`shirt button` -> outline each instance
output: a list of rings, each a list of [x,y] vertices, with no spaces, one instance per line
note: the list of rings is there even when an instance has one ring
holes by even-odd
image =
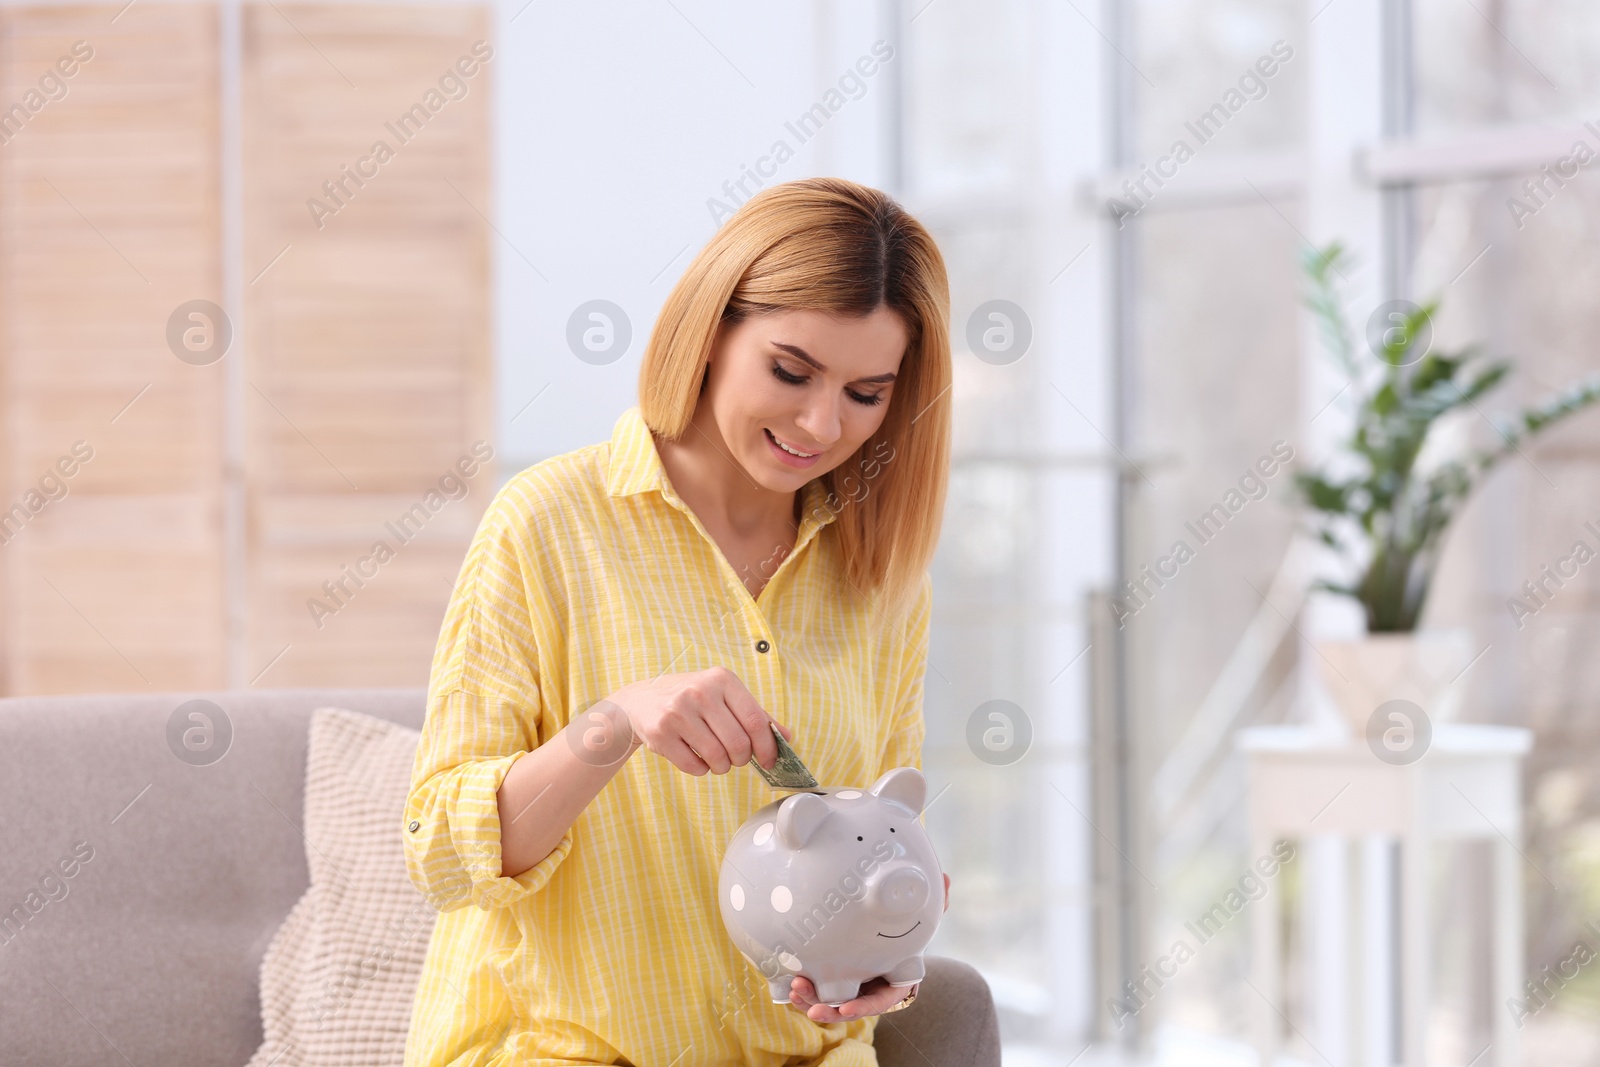
[[[760,639],[755,644],[755,649],[760,653],[767,653],[771,647],[768,641],[764,639]]]
[[[408,825],[408,830],[411,832],[416,832],[420,826],[420,822],[416,820],[412,820]]]

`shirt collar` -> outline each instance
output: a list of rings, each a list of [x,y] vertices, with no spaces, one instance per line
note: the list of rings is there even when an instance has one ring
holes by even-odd
[[[672,488],[663,466],[651,431],[643,419],[640,408],[636,404],[623,412],[614,425],[611,437],[607,476],[607,489],[610,496],[621,497],[657,489],[676,506],[683,506],[681,499]],[[805,532],[808,522],[822,527],[837,518],[837,511],[825,505],[826,491],[819,479],[811,479],[801,489],[801,533]]]
[[[640,408],[636,405],[625,410],[614,424],[610,445],[607,489],[611,496],[626,496],[664,487],[668,484],[651,432],[643,419]]]

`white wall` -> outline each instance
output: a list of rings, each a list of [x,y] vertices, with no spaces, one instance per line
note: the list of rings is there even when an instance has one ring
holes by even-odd
[[[847,98],[818,134],[804,143],[784,125],[815,104],[885,33],[878,4],[781,1],[757,5],[687,0],[561,4],[543,0],[503,0],[498,14],[496,225],[503,235],[496,248],[498,419],[503,478],[544,457],[608,438],[616,415],[636,401],[637,368],[654,317],[673,283],[718,225],[707,200],[730,201],[722,187],[761,160],[780,139],[796,151],[765,184],[826,172],[879,186],[888,174],[890,142],[886,135],[894,60],[867,79],[859,99]],[[606,299],[623,308],[631,324],[632,342],[616,362],[596,366],[575,358],[566,341],[567,320],[580,303]]]

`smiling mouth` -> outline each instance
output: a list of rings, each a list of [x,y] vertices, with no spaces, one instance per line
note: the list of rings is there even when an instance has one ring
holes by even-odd
[[[911,928],[899,935],[890,935],[879,932],[877,936],[894,939],[906,936],[922,924],[919,919]]]
[[[769,438],[775,444],[789,454],[801,459],[809,459],[821,454],[820,452],[806,453],[793,448],[776,438],[774,434],[768,428],[765,432]]]

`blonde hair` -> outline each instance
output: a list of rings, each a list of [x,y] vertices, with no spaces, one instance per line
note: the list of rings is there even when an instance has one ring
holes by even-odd
[[[720,324],[782,309],[807,309],[860,317],[884,305],[901,316],[910,335],[883,423],[850,459],[818,477],[839,515],[822,533],[834,532],[850,584],[864,597],[880,600],[896,616],[912,605],[937,545],[947,489],[951,427],[951,369],[948,281],[942,256],[927,230],[885,193],[839,178],[811,178],[784,183],[759,192],[728,219],[693,260],[666,299],[643,354],[640,376],[640,414],[654,433],[676,441],[692,420],[712,345]],[[884,443],[893,450],[888,463],[881,464]]]

